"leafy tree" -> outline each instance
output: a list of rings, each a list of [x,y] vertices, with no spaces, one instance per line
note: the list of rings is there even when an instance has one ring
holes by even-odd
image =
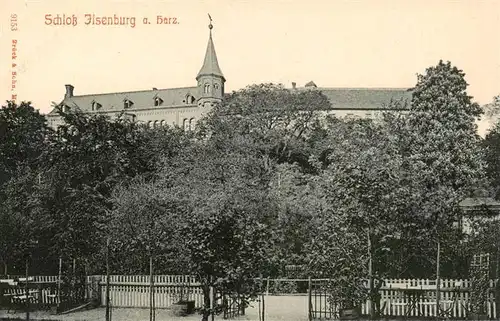
[[[484,111],[487,117],[494,117],[499,115],[500,111],[500,95],[498,95],[494,97],[492,102],[483,106]]]
[[[153,256],[155,270],[165,274],[182,274],[186,271],[187,265],[180,241],[179,224],[183,220],[178,216],[181,212],[177,200],[171,198],[170,193],[163,193],[163,188],[153,181],[147,183],[143,177],[139,176],[126,185],[121,184],[116,187],[113,193],[113,210],[109,228],[113,251],[112,264],[112,269],[115,273],[130,274],[148,274],[149,260]]]
[[[459,254],[448,246],[456,243],[459,236],[452,228],[452,223],[458,220],[459,212],[458,203],[482,183],[484,167],[479,146],[480,140],[475,122],[482,114],[481,109],[466,92],[467,85],[464,72],[448,63],[440,61],[437,66],[428,68],[424,75],[419,75],[417,84],[413,90],[411,106],[407,120],[407,128],[404,132],[407,137],[407,149],[404,158],[403,168],[407,174],[408,197],[407,218],[415,223],[411,235],[418,235],[443,244],[444,258]],[[427,250],[427,254],[421,252],[423,256],[435,253],[436,243],[427,245],[421,244],[419,248]]]
[[[486,165],[486,173],[491,187],[496,198],[500,197],[500,133],[500,122],[497,122],[489,131],[486,136],[482,143]]]
[[[8,101],[6,106],[2,106],[0,110],[0,158],[2,161],[0,164],[0,187],[7,182],[16,170],[23,166],[27,166],[33,169],[38,165],[39,157],[43,149],[45,137],[50,130],[47,126],[45,117],[28,102],[22,102],[19,106],[12,102]]]
[[[267,266],[273,237],[268,234],[268,218],[272,213],[272,202],[266,192],[267,187],[262,160],[246,153],[242,153],[230,144],[218,144],[217,140],[198,144],[187,150],[171,167],[167,167],[164,172],[164,193],[169,194],[178,200],[182,208],[180,233],[183,237],[183,245],[189,259],[189,268],[201,281],[205,300],[204,321],[210,314],[210,286],[214,286],[220,293],[237,294],[246,299],[256,294],[253,280]]]
[[[321,121],[325,113],[331,106],[327,98],[320,91],[310,90],[288,90],[281,85],[267,84],[259,84],[246,87],[229,95],[224,102],[216,107],[202,124],[200,133],[204,134],[208,131],[216,130],[220,132],[225,132],[227,137],[245,136],[245,144],[257,149],[264,160],[268,170],[272,170],[275,163],[297,163],[306,169],[309,165],[308,161],[311,151],[311,142],[322,133]]]
[[[53,260],[60,255],[68,258],[83,257],[95,271],[102,271],[104,265],[102,261],[104,238],[107,234],[113,208],[112,194],[115,186],[137,175],[144,175],[147,179],[151,179],[155,170],[159,167],[163,156],[169,156],[182,145],[183,135],[178,129],[167,128],[154,133],[139,124],[119,117],[115,122],[102,115],[85,115],[78,113],[60,113],[66,122],[47,138],[48,147],[42,155],[44,163],[40,186],[37,195],[43,219],[39,227],[45,234],[52,235],[47,246],[51,254],[49,257]]]
[[[384,259],[399,238],[399,233],[395,227],[398,219],[398,207],[401,200],[397,192],[401,177],[401,158],[386,123],[382,120],[374,121],[367,119],[347,119],[335,121],[330,125],[327,138],[323,144],[325,149],[320,157],[314,162],[322,169],[318,179],[325,204],[323,210],[319,212],[319,226],[310,243],[310,270],[336,280],[330,287],[332,297],[349,307],[366,299],[368,294],[366,287],[362,283],[378,274],[385,274],[391,268]]]
[[[35,236],[31,227],[34,205],[30,201],[30,196],[37,179],[37,172],[40,165],[40,156],[46,146],[45,139],[50,132],[45,119],[29,102],[23,102],[19,105],[9,101],[6,106],[2,106],[0,112],[0,201],[2,205],[0,211],[0,261],[3,261],[6,270],[8,261],[16,272],[24,265],[23,261],[29,244]]]

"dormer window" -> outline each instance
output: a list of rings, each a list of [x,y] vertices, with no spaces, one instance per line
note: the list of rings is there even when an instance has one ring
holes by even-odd
[[[61,110],[66,113],[70,111],[70,107],[64,104],[61,105]]]
[[[205,84],[204,87],[204,93],[207,94],[205,93],[210,93],[210,84]]]
[[[95,101],[93,101],[92,104],[92,111],[96,111],[100,109],[103,106]]]
[[[131,108],[133,104],[133,102],[127,99],[125,99],[124,102],[124,108]]]
[[[162,105],[163,101],[160,97],[155,97],[154,100],[154,106],[158,106]]]
[[[194,104],[195,100],[195,98],[191,95],[189,94],[187,95],[185,100],[186,104]]]

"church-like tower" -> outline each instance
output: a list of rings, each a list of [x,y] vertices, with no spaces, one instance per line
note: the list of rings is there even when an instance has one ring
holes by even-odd
[[[212,32],[213,26],[210,21],[209,28],[209,39],[203,65],[200,70],[196,78],[198,90],[198,106],[202,108],[209,108],[222,100],[224,93],[225,78],[222,73],[219,66],[212,38]]]

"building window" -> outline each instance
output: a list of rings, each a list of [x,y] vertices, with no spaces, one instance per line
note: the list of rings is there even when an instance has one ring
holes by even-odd
[[[161,120],[160,125],[162,127],[164,127],[166,123],[165,120]]]
[[[147,123],[147,127],[150,128],[152,127],[152,121],[148,121]]]
[[[133,104],[133,102],[127,99],[125,99],[124,102],[124,108],[131,108]]]
[[[219,89],[219,86],[216,82],[214,85],[214,89],[217,89],[215,90]]]
[[[184,119],[183,122],[183,127],[184,131],[189,131],[189,121],[188,119]]]
[[[101,108],[101,104],[98,103],[94,101],[92,103],[92,111],[96,111],[100,109]]]
[[[158,106],[162,105],[163,101],[160,97],[155,97],[154,100],[154,106]]]
[[[209,84],[205,84],[204,87],[204,93],[210,93],[210,85]]]
[[[195,98],[191,95],[189,94],[187,95],[185,100],[186,104],[193,104],[195,102]]]
[[[189,130],[191,130],[191,131],[195,129],[195,118],[191,118],[189,121]]]
[[[155,122],[154,120],[153,127],[153,128],[157,128],[159,123],[159,122],[157,119]]]

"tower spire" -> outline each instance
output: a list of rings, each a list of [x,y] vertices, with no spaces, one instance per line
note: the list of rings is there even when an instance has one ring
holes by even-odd
[[[208,16],[210,21],[209,26],[209,39],[205,56],[203,65],[200,70],[196,78],[198,80],[202,76],[220,76],[225,82],[225,79],[219,66],[215,49],[212,38],[212,28],[213,30],[212,19],[209,13]]]

